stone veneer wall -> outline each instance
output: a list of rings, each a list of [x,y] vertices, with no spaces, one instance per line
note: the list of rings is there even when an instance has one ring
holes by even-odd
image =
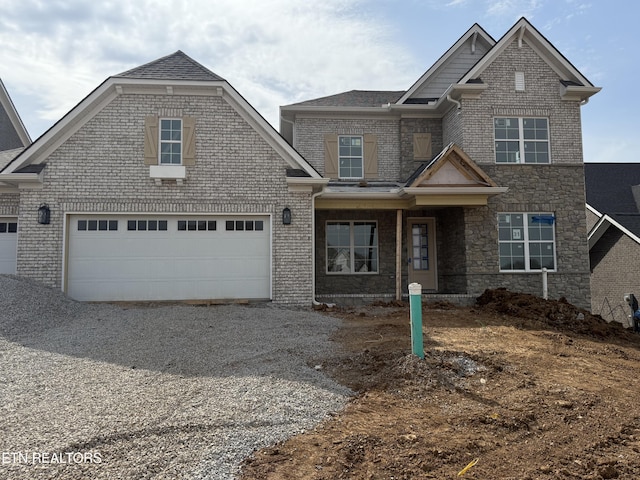
[[[289,193],[286,181],[286,170],[289,166],[243,118],[221,97],[150,95],[120,95],[53,152],[46,162],[43,190],[23,190],[20,195],[20,232],[18,250],[18,274],[36,279],[59,288],[62,284],[64,214],[69,212],[114,213],[182,213],[223,214],[248,213],[272,215],[273,289],[273,302],[289,304],[310,304],[312,295],[312,243],[311,194]],[[166,184],[157,186],[149,176],[149,167],[144,165],[144,121],[146,115],[175,116],[192,116],[196,118],[196,165],[187,167],[187,177],[184,185]],[[39,225],[34,217],[40,203],[48,203],[51,209],[51,225]],[[280,220],[283,207],[291,208],[293,220],[292,225],[283,225]]]
[[[486,208],[465,209],[465,226],[467,238],[473,238],[477,241],[467,243],[468,292],[479,295],[486,288],[506,287],[512,290],[541,295],[542,291],[541,273],[499,273],[497,213],[516,212],[551,212],[556,216],[555,229],[557,271],[548,273],[549,298],[565,297],[572,303],[584,308],[590,308],[589,259],[584,210],[584,179],[583,164],[573,165],[486,165],[482,167],[498,185],[509,185],[509,192],[492,198]]]
[[[400,156],[400,143],[399,122],[397,118],[379,119],[346,119],[342,118],[338,119],[321,117],[317,118],[303,118],[296,118],[296,123],[294,139],[294,146],[309,163],[319,172],[323,175],[325,170],[324,161],[324,138],[326,134],[349,134],[354,135],[373,134],[377,136],[378,144],[378,170],[379,180],[396,181],[400,178],[400,166],[398,160]]]

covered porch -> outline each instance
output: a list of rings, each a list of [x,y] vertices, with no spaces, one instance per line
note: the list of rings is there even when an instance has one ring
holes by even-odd
[[[315,270],[316,298],[320,303],[353,304],[398,300],[408,297],[408,284],[415,282],[422,284],[424,295],[433,301],[444,300],[459,304],[472,304],[474,297],[468,295],[466,278],[468,253],[478,241],[466,235],[468,221],[480,215],[488,215],[487,202],[490,197],[505,192],[506,188],[498,186],[454,144],[447,146],[433,161],[422,165],[405,184],[382,182],[331,182],[315,201]]]

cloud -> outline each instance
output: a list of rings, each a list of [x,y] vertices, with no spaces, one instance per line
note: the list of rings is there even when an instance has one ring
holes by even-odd
[[[279,105],[356,88],[379,89],[406,88],[415,78],[413,60],[389,39],[389,27],[381,21],[362,14],[363,0],[326,0],[322,2],[295,2],[288,0],[136,0],[107,0],[99,3],[82,0],[4,0],[0,27],[0,62],[5,67],[2,77],[10,93],[28,96],[35,102],[38,120],[56,121],[107,77],[171,53],[179,49],[227,80],[271,122],[275,123]],[[23,118],[34,113],[20,111]]]

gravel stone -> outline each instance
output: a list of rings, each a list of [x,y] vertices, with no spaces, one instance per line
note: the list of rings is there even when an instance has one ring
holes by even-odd
[[[311,428],[345,405],[352,392],[325,376],[317,366],[317,359],[333,354],[339,347],[327,339],[341,321],[306,310],[286,309],[269,304],[204,306],[87,304],[70,300],[59,291],[16,276],[0,276],[0,466],[0,478],[24,479],[48,478],[232,479],[238,472],[240,462],[256,450]]]

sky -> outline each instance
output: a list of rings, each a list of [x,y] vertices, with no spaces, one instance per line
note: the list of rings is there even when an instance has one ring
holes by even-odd
[[[351,90],[406,90],[476,22],[497,41],[524,15],[593,85],[603,88],[582,109],[584,159],[588,162],[640,162],[640,133],[634,117],[640,102],[626,84],[640,77],[640,65],[636,33],[640,2],[627,0],[231,0],[0,0],[0,76],[31,137],[36,139],[108,77],[180,50],[228,81],[263,116],[278,129],[279,106]]]

